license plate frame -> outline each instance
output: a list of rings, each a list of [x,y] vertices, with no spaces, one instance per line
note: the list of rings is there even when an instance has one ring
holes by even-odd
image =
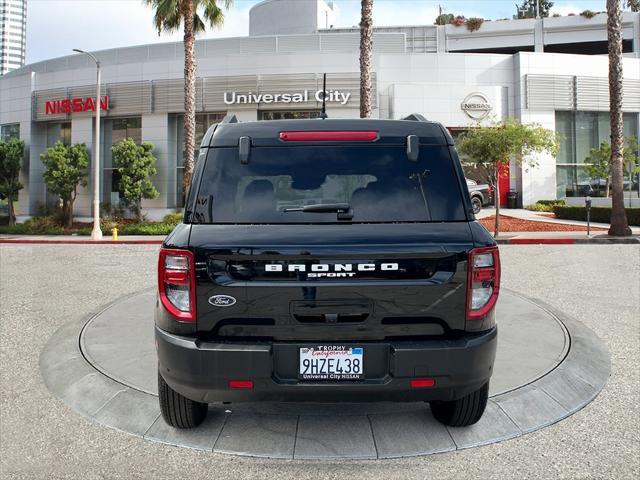
[[[298,351],[298,379],[302,381],[357,381],[365,379],[364,360],[364,347],[348,345],[313,345],[309,346],[299,346]]]

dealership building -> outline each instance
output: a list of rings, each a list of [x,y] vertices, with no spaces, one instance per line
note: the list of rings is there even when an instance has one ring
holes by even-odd
[[[539,19],[485,21],[479,30],[471,31],[465,26],[435,26],[432,19],[422,19],[423,25],[374,28],[373,66],[373,117],[398,119],[415,112],[445,125],[455,135],[483,120],[513,117],[524,123],[536,122],[562,135],[558,156],[540,155],[535,168],[522,169],[512,164],[500,190],[517,190],[522,205],[541,199],[566,198],[579,201],[590,181],[583,165],[590,149],[609,139],[609,110],[606,14],[599,14],[591,19],[580,15]],[[27,146],[21,177],[23,185],[17,211],[21,219],[38,213],[45,204],[55,203],[57,198],[47,192],[40,155],[57,141],[86,144],[90,152],[99,147],[101,156],[101,184],[80,189],[74,211],[80,217],[90,217],[93,188],[100,188],[100,201],[114,205],[119,202],[118,175],[112,164],[111,146],[127,137],[153,143],[158,172],[153,181],[161,196],[142,202],[148,218],[158,218],[180,207],[183,164],[183,53],[182,43],[162,43],[91,52],[101,61],[103,89],[100,145],[94,143],[95,63],[85,55],[71,55],[27,65],[0,77],[0,133],[3,139],[19,136]],[[196,129],[199,140],[209,126],[231,113],[241,121],[317,117],[321,111],[322,75],[327,73],[327,113],[330,118],[359,117],[359,29],[336,27],[337,7],[321,0],[265,0],[250,9],[250,36],[197,41]],[[640,87],[640,13],[624,12],[623,21],[625,134],[639,137]]]

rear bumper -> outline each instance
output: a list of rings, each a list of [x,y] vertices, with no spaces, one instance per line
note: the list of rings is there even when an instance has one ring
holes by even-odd
[[[493,370],[497,341],[497,328],[477,334],[470,334],[455,340],[435,340],[345,344],[365,347],[365,380],[356,382],[325,383],[297,380],[298,350],[300,346],[321,344],[273,343],[251,344],[206,342],[168,333],[157,327],[155,331],[160,374],[173,389],[186,397],[199,402],[282,401],[351,401],[413,401],[454,400],[476,390],[489,380]],[[435,387],[412,389],[409,382],[414,378],[435,378]],[[253,380],[253,389],[229,389],[228,380]]]

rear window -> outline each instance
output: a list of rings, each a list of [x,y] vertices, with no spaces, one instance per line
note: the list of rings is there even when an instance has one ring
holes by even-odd
[[[466,219],[460,191],[448,148],[435,146],[422,147],[418,162],[412,162],[407,159],[405,147],[397,146],[314,146],[258,147],[252,149],[249,164],[241,164],[236,148],[210,148],[200,184],[193,221],[201,223],[342,223],[336,212],[298,211],[289,210],[313,205],[348,204],[351,209],[350,223],[428,222],[461,221]]]

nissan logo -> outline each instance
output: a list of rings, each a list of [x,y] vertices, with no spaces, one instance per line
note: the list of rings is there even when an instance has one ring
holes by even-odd
[[[488,116],[492,109],[492,106],[488,99],[484,94],[477,92],[473,92],[466,96],[461,104],[461,108],[465,113],[466,115],[475,120],[481,120]]]

